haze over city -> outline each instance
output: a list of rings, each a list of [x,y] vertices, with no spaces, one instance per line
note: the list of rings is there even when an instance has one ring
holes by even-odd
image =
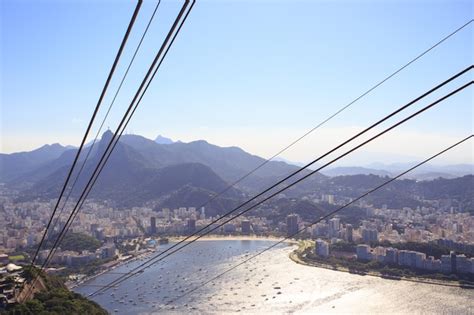
[[[426,314],[471,314],[474,309],[474,137],[473,129],[474,47],[474,2],[467,0],[441,1],[278,1],[138,0],[98,1],[6,0],[1,2],[0,93],[0,314],[273,314]]]

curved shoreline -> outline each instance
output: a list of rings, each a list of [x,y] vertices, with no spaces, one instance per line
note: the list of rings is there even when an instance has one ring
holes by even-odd
[[[274,242],[280,241],[284,239],[284,237],[268,236],[263,236],[247,235],[249,236],[241,235],[243,236],[237,235],[206,235],[198,239],[195,237],[186,240],[186,242],[195,240],[198,241],[250,241],[254,240],[259,241],[276,241]],[[177,237],[169,237],[170,242],[178,242],[184,240],[187,236],[181,236]],[[297,243],[294,241],[289,239],[284,241],[287,243]]]
[[[279,238],[274,236],[260,236],[250,235],[246,236],[222,235],[207,235],[199,239],[191,238],[185,242],[187,242],[195,240],[198,241],[276,241],[274,242],[281,241],[283,237]],[[85,284],[89,282],[102,275],[112,271],[117,268],[125,264],[144,258],[159,249],[159,244],[154,251],[149,251],[133,257],[129,259],[122,261],[116,261],[118,263],[107,269],[102,270],[92,275],[86,277],[77,282],[67,285],[68,289],[71,290],[77,287]],[[181,236],[177,237],[169,237],[169,243],[176,243],[185,239],[187,236]],[[298,244],[293,240],[287,239],[284,243],[294,244]]]
[[[289,255],[289,257],[293,262],[310,267],[321,268],[340,272],[344,272],[356,275],[365,276],[369,276],[381,278],[387,280],[398,280],[419,283],[434,285],[444,286],[449,287],[456,287],[466,289],[474,289],[474,285],[465,284],[461,284],[457,282],[451,281],[444,281],[431,279],[421,278],[402,277],[392,278],[385,276],[378,272],[373,271],[369,271],[364,273],[353,273],[349,271],[349,269],[339,267],[328,264],[325,264],[313,261],[310,262],[303,259],[299,256],[299,250],[302,248],[299,246],[298,248],[292,251]]]

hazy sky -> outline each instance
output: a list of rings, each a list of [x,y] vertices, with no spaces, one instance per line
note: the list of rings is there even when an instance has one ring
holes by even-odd
[[[238,146],[257,155],[269,157],[446,35],[473,18],[473,1],[198,1],[127,130],[153,139],[159,134],[184,141],[203,139],[222,146]],[[40,1],[3,0],[1,6],[1,153],[34,149],[45,143],[79,144],[135,5],[134,1]],[[349,136],[473,63],[474,49],[473,42],[474,22],[469,26],[284,154],[284,158],[295,161],[310,160]],[[342,164],[417,160],[429,155],[473,132],[473,91],[472,87],[420,116],[346,160]],[[129,103],[180,4],[164,0],[131,73],[117,99],[115,113],[106,124],[114,131],[119,115]],[[107,107],[156,2],[145,0],[128,46],[103,106]],[[437,161],[441,163],[473,163],[473,141]],[[418,105],[419,108],[473,78],[474,74],[469,74]]]

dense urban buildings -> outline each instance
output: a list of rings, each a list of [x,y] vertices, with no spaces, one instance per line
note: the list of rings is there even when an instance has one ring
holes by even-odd
[[[366,214],[357,224],[346,222],[343,218],[336,216],[312,225],[295,212],[286,216],[283,222],[267,219],[266,214],[272,213],[270,208],[263,208],[260,215],[242,216],[214,231],[213,234],[293,236],[303,227],[308,227],[306,232],[297,236],[317,239],[315,251],[319,256],[328,257],[331,243],[342,241],[357,244],[357,258],[363,260],[374,260],[385,263],[443,272],[466,272],[472,269],[472,259],[462,254],[474,255],[474,219],[469,213],[456,211],[443,201],[430,201],[433,206],[410,208],[392,209],[385,206],[377,207],[362,202],[357,205],[364,209]],[[57,265],[74,267],[101,259],[106,261],[122,255],[116,244],[131,239],[142,239],[148,236],[162,237],[171,236],[188,235],[202,228],[217,218],[207,217],[205,208],[198,209],[194,207],[160,208],[143,206],[126,209],[116,209],[106,203],[89,200],[85,204],[71,228],[71,233],[81,233],[99,240],[102,245],[96,249],[77,251],[59,249],[52,262]],[[39,241],[50,214],[54,201],[15,201],[15,194],[6,189],[1,191],[2,209],[0,213],[0,263],[5,266],[9,256],[35,246]],[[433,242],[451,250],[452,254],[435,259],[424,253],[379,246],[382,242],[399,243],[413,242],[418,243]],[[344,196],[322,195],[319,200],[336,205],[346,202]],[[40,262],[48,253],[43,248],[39,256]],[[55,229],[57,233],[64,222],[61,220]],[[128,250],[141,248],[130,244]]]
[[[299,229],[298,226],[298,216],[295,214],[290,214],[292,215],[288,215],[286,219],[287,231],[287,235],[290,236],[291,236],[297,233]]]

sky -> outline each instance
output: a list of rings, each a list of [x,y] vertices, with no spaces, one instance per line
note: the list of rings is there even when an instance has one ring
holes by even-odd
[[[437,1],[404,0],[372,1],[216,1],[198,1],[126,131],[153,139],[159,134],[186,142],[201,139],[222,146],[237,146],[262,157],[270,157],[454,30],[473,19],[473,2],[469,0]],[[90,0],[56,1],[5,0],[0,2],[1,26],[1,134],[0,153],[32,150],[46,143],[79,145],[135,6],[135,1]],[[474,22],[283,153],[282,157],[290,161],[307,162],[473,63],[474,49],[473,37]],[[341,165],[418,161],[473,133],[473,90],[471,86],[341,161]],[[180,6],[178,1],[164,0],[114,105],[113,113],[104,124],[114,131],[121,115],[130,102]],[[156,0],[145,0],[98,118],[100,122],[115,92],[155,5]],[[413,108],[382,125],[372,135],[474,78],[471,72],[420,102]],[[440,164],[473,163],[474,142],[472,141],[434,161]],[[92,138],[100,123],[95,123]]]

